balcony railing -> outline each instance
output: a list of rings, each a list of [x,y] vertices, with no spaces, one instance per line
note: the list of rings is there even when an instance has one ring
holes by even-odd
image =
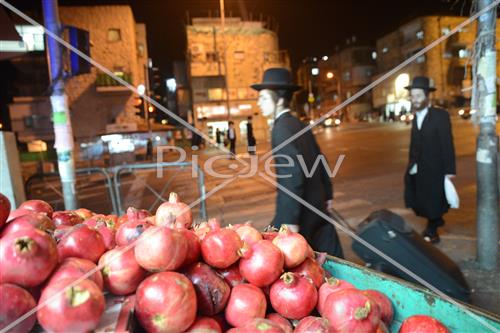
[[[97,91],[102,92],[111,92],[128,91],[128,88],[124,86],[119,82],[107,74],[105,73],[98,73],[95,82]],[[132,74],[129,72],[115,72],[114,74],[126,82],[132,85]]]

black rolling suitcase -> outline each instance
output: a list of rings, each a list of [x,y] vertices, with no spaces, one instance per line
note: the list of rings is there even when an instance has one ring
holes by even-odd
[[[448,257],[438,249],[426,241],[406,223],[402,217],[387,210],[380,210],[374,212],[360,224],[356,233],[360,237],[439,290],[448,295],[464,302],[470,303],[470,290],[458,266]],[[419,282],[357,241],[353,239],[352,250],[372,268],[414,283]],[[348,224],[336,211],[334,217],[343,224]]]

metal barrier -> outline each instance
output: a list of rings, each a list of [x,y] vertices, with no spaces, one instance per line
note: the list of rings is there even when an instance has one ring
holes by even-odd
[[[163,197],[171,185],[173,185],[181,170],[187,170],[193,172],[192,168],[196,167],[198,194],[196,197],[199,201],[200,205],[199,212],[199,216],[201,220],[206,220],[207,216],[206,203],[206,196],[203,171],[198,167],[189,162],[162,162],[160,163],[155,163],[133,164],[116,166],[109,169],[113,175],[113,181],[116,199],[117,208],[118,214],[124,214],[124,209],[122,193],[125,182],[121,181],[121,177],[126,177],[128,172],[131,179],[127,184],[131,184],[129,191],[129,197],[138,194],[133,192],[141,189],[140,185],[151,192],[154,198],[154,202],[149,207],[145,207],[148,211],[152,211],[160,202],[164,202],[169,199]],[[145,171],[146,177],[151,177],[151,171],[158,173],[160,167],[162,172],[169,171],[173,172],[170,178],[163,184],[160,183],[156,174],[154,184],[150,184],[145,180],[137,176],[137,171]],[[193,198],[186,198],[186,194],[191,194],[191,191],[187,191],[184,195],[180,194],[182,200],[188,202],[194,202]],[[161,189],[156,189],[155,185],[162,185]],[[146,195],[139,197],[145,199]],[[189,185],[183,185],[191,188]]]
[[[115,214],[118,212],[117,204],[111,177],[107,169],[103,168],[91,167],[93,168],[84,168],[76,170],[76,191],[80,205],[95,211],[101,212],[108,211]],[[64,205],[59,174],[55,172],[50,173],[36,173],[29,177],[25,183],[25,190],[28,199],[41,199],[47,201],[53,206],[55,210],[64,210]],[[104,200],[95,198],[101,196],[103,192],[95,191],[101,187],[107,188],[108,198]],[[101,175],[103,178],[93,179],[93,175]],[[105,205],[111,202],[111,207]],[[87,200],[93,197],[95,200]],[[37,180],[42,182],[36,183]]]

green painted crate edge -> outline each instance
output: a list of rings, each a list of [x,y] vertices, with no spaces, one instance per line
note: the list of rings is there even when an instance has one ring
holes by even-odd
[[[432,292],[416,285],[402,280],[364,267],[335,257],[328,256],[323,266],[328,271],[335,277],[350,282],[360,289],[376,289],[386,294],[391,300],[394,306],[395,313],[394,320],[390,328],[390,332],[398,332],[400,326],[403,320],[411,315],[422,314],[432,316],[444,323],[452,332],[500,332],[500,317],[463,303],[458,302],[471,312],[477,319],[466,313],[463,309]],[[488,329],[488,325],[495,330]]]

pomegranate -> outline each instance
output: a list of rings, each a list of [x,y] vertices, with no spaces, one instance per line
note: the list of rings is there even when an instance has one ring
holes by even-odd
[[[124,247],[118,247],[103,254],[99,261],[99,267],[102,267],[101,271],[104,279],[104,283],[107,290],[116,295],[127,295],[135,292],[138,286],[146,276],[147,272],[137,263],[133,249],[127,249],[126,252]]]
[[[186,203],[181,202],[177,194],[171,191],[168,202],[161,204],[158,208],[156,212],[156,225],[161,226],[174,227],[181,228],[179,227],[190,228],[193,222],[192,213],[190,208]]]
[[[286,318],[299,320],[309,315],[315,307],[317,303],[318,297],[317,291],[314,285],[309,279],[294,273],[287,272],[271,286],[270,293],[270,300],[273,307],[277,312]]]
[[[102,238],[99,233],[83,224],[80,224],[73,227],[61,238],[57,246],[59,257],[59,261],[62,262],[65,258],[72,257],[87,259],[95,263],[97,263],[100,257],[105,251],[105,245]]]
[[[211,231],[201,240],[201,253],[204,261],[208,264],[214,267],[223,269],[228,267],[235,263],[240,258],[241,250],[244,245],[239,236],[234,230],[227,228]]]
[[[34,287],[44,282],[57,265],[58,257],[56,245],[55,241],[46,233],[37,229],[33,228],[31,229],[24,229],[6,236],[0,239],[0,283],[13,283],[25,287]]]
[[[246,323],[243,327],[239,328],[242,333],[258,333],[262,332],[273,333],[285,333],[285,331],[281,325],[271,320],[263,318],[254,318]]]
[[[331,328],[336,332],[375,332],[380,322],[380,308],[374,301],[357,289],[344,289],[330,294],[326,299],[323,305],[323,311],[322,316],[328,320]]]
[[[115,231],[114,227],[116,223],[111,219],[107,216],[101,215],[94,215],[93,217],[85,221],[84,224],[93,229],[97,231],[101,236],[103,240],[105,246],[107,250],[113,249],[116,245],[115,240]]]
[[[1,193],[0,194],[0,230],[7,220],[9,216],[11,207],[10,202],[6,196]]]
[[[21,209],[25,209],[30,210],[35,212],[44,213],[50,218],[52,218],[53,210],[53,208],[46,202],[42,200],[29,200],[24,202],[18,207]]]
[[[55,226],[53,222],[46,214],[42,213],[34,213],[30,212],[30,213],[13,219],[6,225],[2,231],[2,237],[6,236],[7,234],[19,231],[23,229],[30,228],[35,228],[39,229],[43,231],[51,231],[55,229]]]
[[[285,268],[292,268],[297,266],[301,264],[309,254],[309,246],[305,238],[299,233],[293,232],[289,230],[286,226],[282,226],[277,236],[272,240],[273,244],[277,246],[283,253],[285,258]]]
[[[364,290],[363,293],[371,298],[375,303],[379,305],[381,312],[381,319],[384,323],[389,325],[392,321],[394,315],[394,311],[391,300],[384,294],[376,290]]]
[[[249,250],[245,252],[239,263],[240,274],[249,282],[259,287],[262,287],[270,285],[279,278],[283,271],[284,257],[282,253],[271,241],[265,240],[260,240],[252,246]]]
[[[414,315],[405,319],[399,329],[398,333],[448,333],[450,332],[446,326],[435,318],[425,315]]]
[[[261,289],[251,284],[241,284],[236,286],[232,289],[228,303],[225,310],[225,316],[228,323],[236,328],[244,325],[251,320],[255,318],[264,318],[265,316],[267,305],[265,295]]]
[[[346,289],[356,289],[352,284],[344,280],[337,279],[333,277],[324,280],[326,282],[321,285],[318,291],[318,298],[317,309],[322,316],[323,312],[323,306],[326,299],[331,293],[341,290]]]
[[[191,326],[195,320],[197,308],[195,289],[187,277],[176,272],[160,272],[152,275],[145,279],[139,286],[136,291],[135,312],[137,318],[145,330],[152,333],[159,332],[183,332]]]
[[[95,283],[88,279],[80,281],[78,284],[65,288],[72,283],[72,279],[61,279],[47,286],[42,293],[39,304],[45,304],[37,310],[37,317],[40,324],[46,331],[55,332],[87,332],[92,331],[97,327],[104,312],[105,302],[104,296],[99,288]]]
[[[74,210],[74,213],[78,215],[84,220],[86,220],[92,217],[94,214],[93,212],[85,208],[81,208]]]
[[[152,225],[144,221],[130,221],[126,222],[119,227],[116,233],[115,238],[116,244],[119,246],[125,246],[130,244],[137,240],[144,231]]]
[[[197,317],[194,323],[187,329],[186,333],[222,333],[222,329],[219,323],[214,318],[208,317]]]
[[[218,272],[225,280],[231,287],[233,287],[240,284],[245,283],[245,280],[241,275],[239,267],[239,263],[236,263],[225,269],[219,269],[217,270]]]
[[[6,283],[4,284],[0,284],[0,331],[4,329],[36,306],[36,303],[33,297],[29,292],[22,288],[13,284]],[[27,333],[35,326],[36,317],[34,313],[17,324],[6,332],[10,333]]]
[[[234,228],[240,237],[242,241],[246,243],[250,246],[251,246],[261,240],[262,240],[262,236],[260,232],[249,224],[245,224],[235,228]]]
[[[374,332],[377,333],[390,333],[390,332],[386,325],[382,322],[380,322],[379,326],[378,326],[376,331]]]
[[[86,274],[92,271],[94,272],[87,278],[96,284],[101,291],[103,288],[103,278],[100,271],[98,270],[96,265],[91,261],[86,259],[70,257],[65,259],[52,275],[48,281],[48,284],[52,284],[59,280],[69,278],[74,281]]]
[[[134,249],[135,253],[135,257],[139,265],[145,269],[152,272],[175,270],[181,266],[187,255],[188,245],[186,240],[182,233],[176,230],[165,227],[151,227],[146,230],[139,238]]]
[[[61,239],[65,237],[73,228],[72,226],[62,225],[60,225],[54,230],[52,235],[58,244],[61,240]]]
[[[84,219],[77,214],[72,211],[56,211],[55,213],[54,211],[52,218],[56,226],[63,225],[73,226],[78,224],[83,223]]]
[[[209,222],[201,222],[201,223],[194,226],[194,230],[200,241],[204,239],[204,237],[211,231],[218,230],[222,229],[217,219],[212,218],[207,221]]]
[[[324,281],[325,276],[325,272],[321,265],[315,260],[309,257],[308,257],[303,261],[304,262],[290,271],[300,275],[306,277],[310,278],[315,284],[316,288],[320,288]]]
[[[147,210],[134,208],[135,207],[129,207],[126,212],[127,221],[139,221],[151,216],[151,215]]]
[[[199,262],[191,265],[183,272],[191,281],[195,289],[197,298],[198,312],[203,315],[212,316],[222,311],[227,303],[230,295],[230,287],[223,278],[218,275],[211,267],[203,263]]]
[[[277,313],[271,313],[267,314],[266,319],[268,319],[280,325],[284,331],[286,333],[292,333],[294,330],[292,325],[289,320]]]
[[[200,260],[201,254],[201,247],[200,242],[197,236],[194,231],[183,228],[178,229],[184,236],[187,242],[188,248],[186,258],[182,264],[182,268],[196,262]]]
[[[328,320],[321,317],[308,316],[300,320],[295,329],[294,333],[312,333],[310,332],[319,333],[334,333],[330,329]]]

